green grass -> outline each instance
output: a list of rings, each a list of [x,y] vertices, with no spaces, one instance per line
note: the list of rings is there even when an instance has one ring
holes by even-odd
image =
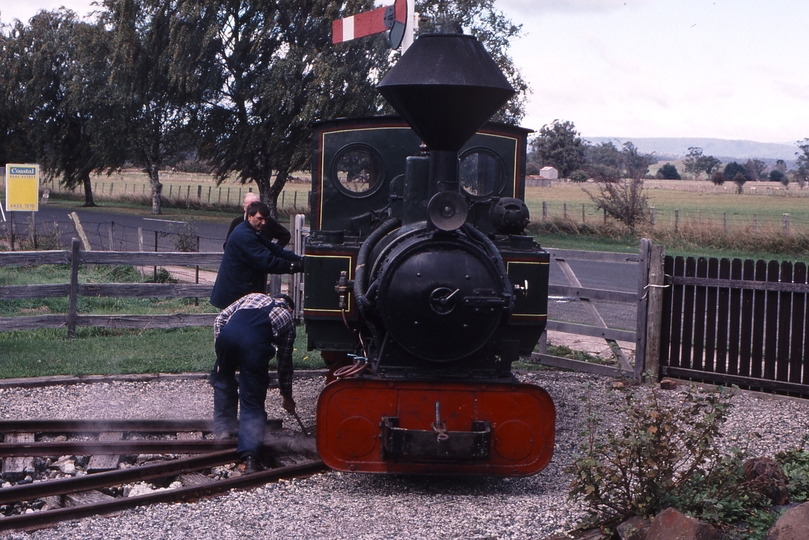
[[[0,378],[32,377],[66,375],[163,373],[208,372],[214,365],[213,328],[199,327],[167,330],[144,330],[89,328],[79,328],[75,339],[67,339],[65,329],[47,329],[7,332],[0,333]],[[318,352],[306,352],[306,335],[304,329],[299,328],[293,359],[296,369],[319,369],[325,366]],[[274,359],[270,367],[275,368]]]

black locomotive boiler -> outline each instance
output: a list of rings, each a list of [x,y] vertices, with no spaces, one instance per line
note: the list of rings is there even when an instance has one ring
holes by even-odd
[[[517,382],[510,368],[513,361],[532,352],[546,324],[549,255],[524,232],[529,218],[523,199],[527,129],[485,122],[514,92],[483,46],[474,37],[456,34],[421,35],[377,87],[402,118],[386,117],[324,121],[315,125],[311,229],[306,245],[304,313],[310,348],[320,350],[334,376],[319,397],[317,409],[317,442],[322,461],[336,470],[387,473],[530,475],[547,466],[553,451],[555,411],[551,398],[541,387]]]

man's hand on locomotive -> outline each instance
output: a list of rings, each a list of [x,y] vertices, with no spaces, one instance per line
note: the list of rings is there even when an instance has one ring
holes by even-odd
[[[302,272],[304,271],[304,259],[299,260],[301,261],[295,261],[290,263],[289,274],[295,273]]]

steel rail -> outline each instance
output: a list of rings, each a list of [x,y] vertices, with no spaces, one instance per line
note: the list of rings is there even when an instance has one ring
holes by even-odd
[[[99,441],[95,440],[77,441],[23,442],[13,443],[0,443],[0,457],[14,457],[49,456],[75,454],[80,455],[90,455],[143,454],[147,453],[156,454],[201,454],[235,447],[237,443],[236,439],[220,440],[178,440],[143,440]]]
[[[102,488],[124,483],[182,474],[240,460],[235,448],[192,457],[179,459],[124,469],[97,473],[76,477],[53,480],[13,486],[0,489],[0,504],[29,500],[51,496]]]
[[[205,419],[177,420],[152,419],[134,420],[113,419],[83,420],[35,420],[8,420],[0,421],[0,433],[23,432],[46,433],[75,433],[112,431],[135,432],[180,432],[193,431],[214,432],[213,420]],[[267,419],[267,429],[280,429],[283,421],[279,419]]]
[[[106,514],[143,505],[165,502],[189,502],[205,497],[213,496],[235,488],[243,489],[289,478],[307,476],[327,470],[325,464],[320,460],[259,472],[234,478],[212,482],[207,484],[174,490],[161,491],[136,497],[124,498],[81,506],[36,512],[0,518],[0,531],[29,528],[52,524],[62,521],[100,514]]]

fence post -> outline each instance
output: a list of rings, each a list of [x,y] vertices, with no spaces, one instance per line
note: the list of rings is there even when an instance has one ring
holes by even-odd
[[[14,212],[9,210],[10,233],[10,250],[14,252],[15,232],[15,227]]]
[[[644,358],[645,362],[644,371],[652,374],[651,382],[657,382],[659,377],[660,342],[662,333],[662,316],[664,276],[663,265],[665,251],[663,246],[652,244],[649,260],[649,275],[647,289],[647,304],[645,316],[645,326],[646,344]]]
[[[723,230],[726,235],[727,233],[727,213],[723,213]]]
[[[585,213],[585,205],[586,204],[582,203],[582,222],[583,224],[586,222]]]
[[[656,224],[656,208],[654,207],[650,207],[650,217],[651,225],[653,228]]]
[[[198,185],[197,194],[197,199],[200,200],[201,200],[202,192],[202,185]]]
[[[675,233],[678,233],[679,231],[679,210],[675,210]]]
[[[78,216],[76,212],[72,212],[68,216],[73,223],[75,231],[79,236],[81,240],[84,247],[85,251],[91,251],[91,247],[88,239],[82,226]]]
[[[789,235],[790,233],[790,214],[788,213],[784,213],[782,217],[783,221],[783,231],[784,235]]]
[[[138,251],[144,251],[143,227],[138,227],[137,231],[138,237]]]
[[[67,317],[68,338],[75,338],[75,334],[77,322],[77,307],[78,285],[78,275],[80,260],[80,241],[74,237],[72,240],[71,263],[69,290],[69,309]]]
[[[154,232],[154,252],[158,252],[158,232],[156,229]],[[153,276],[154,274],[153,282],[157,284],[157,266],[153,266]]]
[[[36,212],[31,211],[31,234],[34,251],[38,248],[37,242],[36,225]]]
[[[641,381],[645,365],[646,340],[645,325],[648,298],[647,296],[648,286],[649,266],[651,246],[651,240],[642,237],[639,244],[638,261],[638,287],[636,324],[634,378]]]
[[[754,214],[753,217],[753,233],[756,234],[757,232],[757,214]]]

